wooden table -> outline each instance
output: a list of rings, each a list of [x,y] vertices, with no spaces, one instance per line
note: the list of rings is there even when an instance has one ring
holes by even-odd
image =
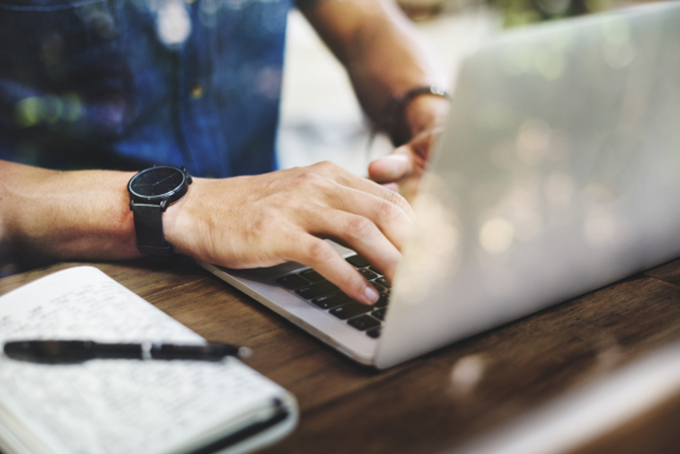
[[[680,338],[680,259],[536,314],[437,351],[426,356],[382,372],[358,366],[299,329],[190,262],[181,259],[168,265],[146,261],[115,264],[93,264],[185,325],[211,341],[238,343],[253,347],[255,354],[246,363],[293,392],[302,408],[299,427],[284,440],[264,451],[268,453],[421,453],[444,452],[516,418],[582,384],[602,376]],[[577,451],[581,453],[645,453],[680,452],[680,395]],[[483,358],[485,366],[479,381],[463,390],[452,381],[452,368],[463,358]],[[64,263],[0,279],[0,295],[50,272],[76,265]]]

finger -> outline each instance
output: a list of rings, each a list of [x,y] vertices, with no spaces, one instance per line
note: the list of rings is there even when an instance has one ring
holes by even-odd
[[[346,213],[351,213],[371,221],[372,225],[377,229],[400,251],[407,239],[414,221],[408,214],[391,201],[349,187],[338,186],[337,190],[330,196],[329,205]],[[330,212],[327,216],[335,216],[339,223],[346,219],[337,214]],[[391,192],[393,200],[398,200],[402,197],[397,193]],[[347,228],[353,227],[348,224]]]
[[[359,177],[332,163],[325,162],[311,166],[312,169],[329,178],[339,184],[368,193],[386,200],[396,205],[403,210],[412,218],[414,217],[414,211],[407,201],[401,196],[395,196],[395,192],[385,188],[378,184],[365,178]]]
[[[321,239],[305,233],[300,233],[299,237],[291,244],[296,246],[290,251],[291,255],[290,259],[311,267],[337,286],[347,295],[357,301],[366,304],[374,304],[380,296],[373,286],[368,283],[355,268],[343,259],[329,243]]]
[[[392,280],[402,256],[393,242],[389,240],[386,236],[370,219],[356,214],[330,209],[326,209],[321,212],[321,216],[315,218],[315,225],[310,225],[310,230],[318,236],[329,237],[356,251],[385,274],[388,279]]]
[[[426,162],[434,151],[441,136],[443,131],[443,126],[437,126],[431,130],[425,131],[417,136],[412,142],[412,148],[416,155]]]
[[[385,183],[381,185],[385,188],[395,192],[399,192],[399,185],[396,183]]]
[[[395,182],[414,172],[414,165],[412,155],[404,154],[391,154],[375,160],[369,164],[369,177],[374,181],[380,183]]]

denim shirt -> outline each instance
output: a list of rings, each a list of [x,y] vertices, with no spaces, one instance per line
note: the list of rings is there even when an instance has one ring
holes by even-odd
[[[219,177],[267,172],[276,168],[275,143],[278,120],[286,17],[295,0],[0,0],[0,158],[50,168],[92,168],[139,169],[155,164],[186,166],[193,175]],[[308,7],[314,0],[299,1],[299,7]]]

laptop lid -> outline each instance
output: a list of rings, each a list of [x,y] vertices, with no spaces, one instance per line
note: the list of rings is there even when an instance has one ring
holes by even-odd
[[[657,4],[534,27],[509,33],[487,44],[464,62],[455,88],[450,117],[416,203],[417,227],[399,266],[375,364],[383,369],[501,324],[587,292],[680,255],[680,22],[680,2]]]

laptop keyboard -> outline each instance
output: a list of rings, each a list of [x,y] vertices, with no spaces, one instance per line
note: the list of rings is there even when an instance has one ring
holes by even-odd
[[[285,276],[277,280],[279,284],[303,298],[319,309],[325,311],[341,320],[345,321],[347,324],[373,338],[379,338],[387,306],[391,285],[387,279],[365,259],[357,254],[345,259],[351,264],[377,289],[381,298],[372,306],[365,305],[354,300],[339,290],[340,289],[311,268],[297,273]]]

